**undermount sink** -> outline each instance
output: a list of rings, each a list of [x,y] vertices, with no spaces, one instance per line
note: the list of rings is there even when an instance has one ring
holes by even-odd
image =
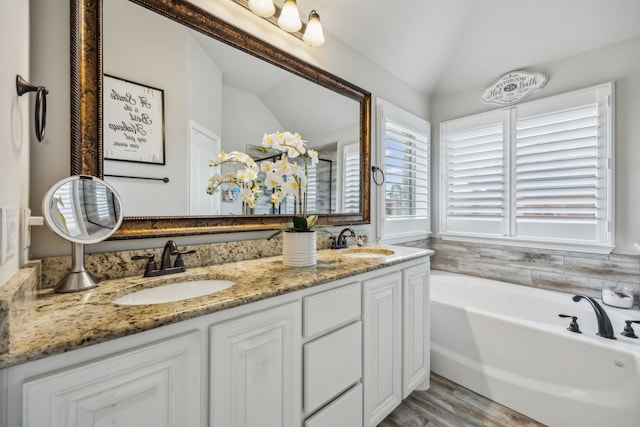
[[[174,283],[158,286],[130,293],[120,297],[112,302],[119,305],[137,305],[156,304],[172,302],[184,300],[212,294],[228,288],[232,286],[234,282],[227,280],[198,280],[193,281]]]
[[[341,255],[346,257],[361,258],[380,258],[389,256],[395,253],[393,250],[380,248],[368,248],[364,247],[362,248],[358,248],[348,249],[341,253]]]

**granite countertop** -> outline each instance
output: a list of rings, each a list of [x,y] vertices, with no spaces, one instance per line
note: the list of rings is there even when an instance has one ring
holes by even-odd
[[[316,267],[285,267],[280,256],[228,263],[188,269],[185,273],[149,278],[138,276],[102,281],[97,288],[77,293],[57,294],[50,289],[22,293],[18,299],[14,297],[9,307],[7,331],[0,330],[0,340],[5,339],[4,354],[0,354],[0,369],[72,350],[188,319],[204,315],[382,268],[405,261],[434,254],[431,250],[398,246],[371,246],[371,250],[390,249],[394,251],[392,255],[375,258],[354,258],[343,256],[346,250],[318,250]],[[231,287],[211,295],[174,302],[150,305],[125,306],[111,303],[119,297],[135,291],[163,284],[204,279],[229,279],[236,283]]]

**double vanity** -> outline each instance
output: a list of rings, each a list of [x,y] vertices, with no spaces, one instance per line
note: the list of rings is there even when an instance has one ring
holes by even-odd
[[[188,269],[185,273],[148,278],[138,276],[104,281],[98,287],[82,292],[58,294],[49,289],[23,293],[9,306],[8,327],[6,351],[0,357],[0,427],[113,425],[160,426],[375,426],[414,389],[429,386],[429,250],[396,246],[370,247],[318,251],[316,267],[286,268],[278,256]],[[184,299],[184,294],[171,292],[182,285],[205,295]],[[157,303],[158,293],[166,302]],[[221,288],[203,289],[214,284]]]
[[[329,194],[329,209],[319,211],[321,223],[332,227],[370,224],[371,93],[237,28],[219,17],[213,2],[177,0],[71,0],[71,174],[87,181],[107,176],[119,191],[128,210],[138,202],[144,210],[124,213],[120,201],[107,211],[77,209],[93,217],[120,218],[107,225],[93,220],[86,239],[77,239],[73,225],[65,220],[51,228],[73,243],[71,274],[51,283],[50,270],[69,270],[60,262],[39,274],[46,261],[33,262],[16,274],[25,284],[8,283],[0,287],[0,427],[94,426],[179,427],[266,427],[375,426],[414,389],[429,386],[429,250],[400,247],[371,247],[318,251],[315,267],[285,268],[281,256],[264,256],[264,241],[252,247],[257,259],[218,263],[244,254],[221,249],[213,258],[199,250],[192,265],[212,264],[165,276],[141,277],[138,261],[114,252],[108,262],[93,262],[92,273],[112,266],[122,273],[95,286],[84,267],[84,244],[96,243],[114,233],[114,239],[153,238],[270,230],[283,226],[286,215],[227,215],[209,206],[214,199],[206,195],[207,209],[203,213],[190,202],[203,195],[186,193],[208,179],[168,165],[190,165],[193,170],[205,169],[212,154],[200,154],[198,159],[183,157],[198,150],[181,145],[200,129],[213,140],[233,144],[219,149],[236,150],[234,143],[257,142],[268,129],[250,129],[257,136],[248,138],[248,125],[262,123],[261,118],[248,116],[244,108],[237,117],[228,117],[233,108],[223,108],[221,99],[262,101],[244,83],[234,87],[222,83],[224,72],[234,76],[234,81],[254,83],[255,77],[242,78],[248,69],[263,76],[282,71],[276,96],[315,99],[313,114],[289,102],[273,100],[278,111],[288,104],[305,116],[296,121],[287,112],[286,119],[303,125],[312,116],[327,135],[316,135],[314,149],[329,145],[331,165],[328,185],[316,191]],[[170,162],[129,163],[106,154],[111,140],[102,133],[114,116],[102,115],[111,83],[102,81],[106,74],[164,94],[167,111],[161,143]],[[337,199],[338,174],[348,171],[344,153],[350,153],[349,167],[359,191],[348,204]],[[55,223],[64,208],[77,207],[77,202],[64,204],[53,191],[48,205],[53,213],[46,223]],[[150,192],[145,184],[161,171],[172,176]],[[215,54],[227,50],[240,61],[234,67],[228,57]],[[146,41],[163,49],[138,49]],[[141,197],[162,191],[163,197]],[[186,92],[189,103],[180,103]]]

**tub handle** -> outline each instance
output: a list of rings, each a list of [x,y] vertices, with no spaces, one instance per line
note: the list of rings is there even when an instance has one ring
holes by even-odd
[[[638,338],[638,337],[635,333],[631,325],[633,323],[640,324],[640,320],[625,320],[625,324],[626,324],[622,333],[620,334],[626,337],[633,338]]]
[[[578,317],[577,316],[562,314],[558,314],[559,317],[564,318],[571,318],[572,320],[568,328],[566,329],[568,330],[575,333],[581,333],[579,326],[577,322]]]

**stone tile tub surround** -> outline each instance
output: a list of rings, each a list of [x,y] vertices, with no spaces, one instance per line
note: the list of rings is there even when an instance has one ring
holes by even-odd
[[[639,308],[638,296],[640,292],[640,256],[611,253],[607,255],[565,251],[537,249],[461,242],[432,238],[428,246],[436,252],[431,261],[433,269],[458,273],[558,291],[572,294],[581,293],[600,298],[603,285],[627,284],[632,287],[636,296],[634,307]]]

